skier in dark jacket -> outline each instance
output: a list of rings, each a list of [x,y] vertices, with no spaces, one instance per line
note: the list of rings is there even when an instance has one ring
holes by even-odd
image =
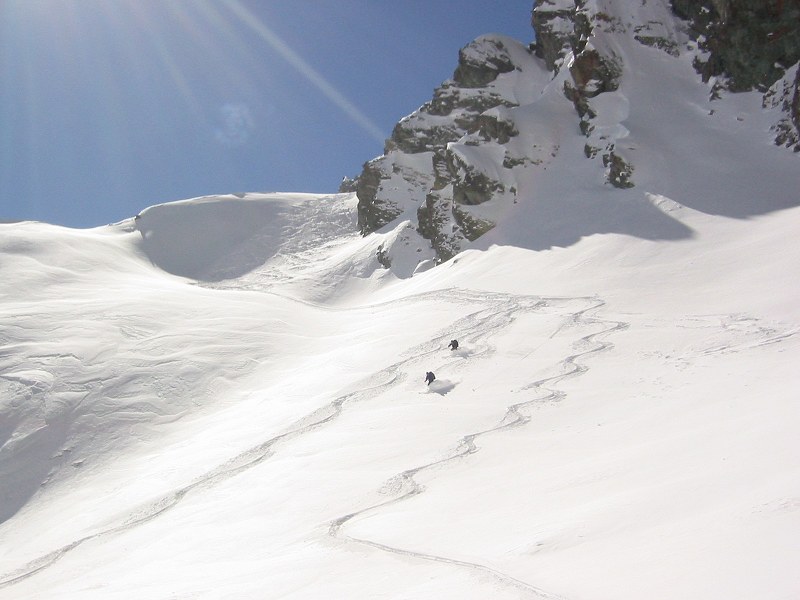
[[[457,340],[456,339],[452,339],[454,340],[451,340],[449,345],[447,346],[449,347],[454,351],[458,348],[459,344]]]
[[[426,378],[425,378],[427,385],[429,385],[435,380],[435,376],[434,373],[430,371],[426,373]]]

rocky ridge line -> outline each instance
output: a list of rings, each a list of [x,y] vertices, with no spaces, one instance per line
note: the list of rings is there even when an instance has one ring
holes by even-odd
[[[516,114],[538,98],[534,88],[563,80],[563,95],[574,107],[577,128],[586,138],[584,153],[588,159],[600,161],[605,182],[620,189],[635,186],[635,165],[615,143],[618,133],[602,124],[595,98],[619,89],[625,66],[612,45],[605,42],[609,35],[622,35],[676,57],[683,51],[695,51],[695,67],[706,82],[713,80],[711,94],[757,89],[764,94],[763,106],[779,108],[786,116],[774,125],[775,143],[800,151],[800,0],[769,0],[754,8],[745,0],[703,0],[697,3],[686,0],[644,0],[640,7],[618,7],[613,0],[538,0],[532,11],[531,23],[536,33],[536,42],[527,46],[508,37],[493,35],[482,36],[460,50],[455,74],[434,91],[432,99],[396,125],[382,155],[366,163],[356,180],[344,180],[341,190],[358,193],[358,227],[363,236],[401,218],[431,245],[438,262],[446,261],[495,226],[488,206],[517,202],[517,176],[523,169],[540,167],[558,148],[539,148],[533,139],[519,140],[524,123]],[[382,246],[379,258],[383,267],[391,265],[390,249]],[[744,37],[750,40],[743,51],[733,43]]]

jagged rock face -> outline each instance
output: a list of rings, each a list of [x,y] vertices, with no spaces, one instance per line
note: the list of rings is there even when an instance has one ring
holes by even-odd
[[[499,74],[513,71],[515,67],[511,59],[506,52],[502,42],[498,40],[488,39],[482,44],[470,46],[459,51],[459,63],[452,77],[456,85],[463,88],[481,88],[495,80]]]
[[[793,68],[800,60],[800,0],[765,0],[758,2],[747,0],[672,0],[672,7],[677,14],[690,22],[692,34],[707,55],[696,61],[696,67],[706,81],[717,76],[717,87],[735,91],[758,90],[765,93],[764,105],[780,106],[787,116],[776,127],[776,143],[800,149],[800,117],[797,100],[800,95],[800,84],[796,75],[792,77]]]
[[[800,0],[670,0],[672,11],[690,22],[689,32],[705,55],[696,60],[696,67],[705,80],[719,76],[716,86],[735,92],[755,89],[765,92],[764,104],[780,107],[788,116],[775,126],[776,143],[800,149],[800,117],[797,110],[800,88],[792,67],[800,61]],[[593,121],[597,115],[590,98],[617,88],[624,68],[611,50],[599,51],[590,44],[594,31],[625,32],[642,44],[660,49],[673,56],[678,56],[679,42],[659,21],[634,22],[602,11],[603,3],[584,0],[540,0],[534,9],[532,21],[537,33],[536,53],[545,60],[549,68],[558,71],[567,56],[572,57],[568,67],[572,79],[564,83],[564,95],[572,101],[581,119],[580,128],[588,140],[585,153],[588,158],[600,157],[607,168],[607,181],[618,188],[633,186],[633,167],[615,149],[615,144],[596,133]]]
[[[796,0],[762,0],[758,2],[747,0],[672,0],[673,8],[678,15],[691,21],[693,34],[701,41],[701,47],[709,53],[706,60],[698,62],[698,67],[706,80],[712,76],[725,75],[728,79],[727,88],[733,91],[743,91],[757,89],[764,92],[784,75],[785,71],[800,60],[800,2]]]
[[[612,57],[601,55],[594,47],[585,47],[575,57],[569,68],[570,73],[576,89],[581,97],[588,98],[596,96],[601,93],[618,89],[621,72],[621,68],[617,60]]]
[[[561,0],[538,0],[532,14],[532,24],[537,36],[535,51],[536,55],[544,60],[548,69],[554,71],[558,69],[562,60],[570,49],[577,44],[575,22],[576,7],[574,2],[565,2]]]
[[[423,238],[428,239],[436,252],[437,258],[441,261],[450,260],[460,249],[460,244],[457,236],[453,234],[451,225],[452,219],[452,202],[447,194],[432,190],[426,197],[424,204],[417,210],[418,231]]]
[[[458,127],[456,123],[426,126],[421,124],[414,118],[407,118],[396,125],[390,138],[385,147],[385,152],[396,150],[410,154],[434,151],[445,146],[450,142],[456,141],[463,135],[463,131]]]
[[[398,123],[386,143],[384,155],[365,164],[357,185],[359,228],[363,235],[372,232],[406,213],[417,221],[419,234],[429,240],[442,261],[460,251],[463,240],[474,239],[494,225],[489,220],[473,216],[459,205],[472,206],[487,202],[508,191],[506,184],[495,175],[466,162],[449,146],[458,142],[475,146],[486,143],[505,144],[518,134],[513,120],[501,110],[516,107],[519,103],[507,86],[496,83],[505,76],[518,76],[520,57],[530,59],[530,50],[517,41],[500,36],[484,36],[461,49],[457,67],[452,78],[435,90],[432,100]]]
[[[716,78],[710,91],[756,89],[765,92],[763,104],[785,115],[774,126],[776,143],[800,149],[800,0],[536,0],[530,20],[536,32],[536,43],[529,46],[503,36],[482,36],[461,50],[453,77],[435,90],[432,99],[396,125],[381,157],[368,162],[355,182],[342,182],[358,194],[358,226],[364,236],[400,219],[429,242],[439,262],[447,260],[494,227],[496,215],[518,201],[519,185],[557,156],[560,148],[547,134],[543,143],[529,120],[537,102],[565,103],[567,118],[557,126],[585,136],[584,153],[603,188],[629,189],[637,184],[636,155],[625,124],[629,104],[623,86],[632,72],[622,59],[663,51],[665,60],[693,56],[704,79]],[[386,245],[377,255],[387,265],[393,249]]]
[[[349,177],[345,176],[340,183],[338,190],[339,193],[349,193],[356,192],[358,183],[356,179]]]
[[[784,77],[776,82],[765,94],[763,104],[765,108],[771,107],[780,109],[786,116],[772,127],[776,134],[775,141],[778,145],[794,148],[794,152],[800,152],[800,65],[795,65]]]
[[[365,164],[363,170],[356,183],[355,190],[360,200],[357,209],[359,231],[364,235],[376,230],[385,224],[393,220],[401,214],[392,204],[383,201],[377,196],[382,177],[381,165],[380,161],[376,159]]]
[[[477,129],[477,134],[482,140],[487,142],[493,140],[500,144],[506,144],[514,137],[516,137],[519,133],[513,121],[504,118],[496,114],[480,114],[477,119],[475,125]]]
[[[591,41],[595,31],[630,34],[643,44],[673,51],[675,42],[666,36],[652,23],[625,23],[620,19],[603,11],[599,5],[585,0],[544,0],[537,3],[533,12],[533,23],[537,33],[536,53],[544,59],[550,68],[558,72],[569,56],[568,69],[569,77],[564,83],[564,96],[572,102],[580,119],[579,129],[588,139],[585,149],[586,158],[593,159],[600,157],[605,168],[605,180],[616,188],[633,187],[633,167],[617,152],[614,136],[596,128],[594,121],[598,115],[590,100],[606,92],[618,90],[623,72],[622,60],[609,48],[599,49]]]
[[[612,151],[610,153],[603,156],[603,161],[608,170],[608,180],[614,187],[621,188],[625,188],[634,187],[631,180],[633,169],[626,161]]]

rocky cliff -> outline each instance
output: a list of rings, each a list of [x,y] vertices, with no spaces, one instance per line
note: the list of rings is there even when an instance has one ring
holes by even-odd
[[[774,142],[800,151],[800,76],[797,65],[800,58],[800,0],[766,0],[757,4],[746,0],[644,0],[633,3],[619,0],[538,0],[531,13],[536,42],[530,45],[499,35],[484,35],[460,50],[454,75],[434,91],[433,98],[396,125],[382,155],[366,163],[360,176],[344,183],[358,194],[358,227],[364,236],[398,220],[407,221],[404,230],[413,229],[428,242],[439,262],[445,261],[493,228],[497,214],[515,203],[529,201],[533,190],[523,184],[560,154],[556,136],[543,134],[543,128],[571,129],[583,142],[583,159],[597,163],[597,185],[623,190],[637,185],[637,164],[628,145],[618,143],[629,138],[626,117],[631,109],[627,95],[617,91],[635,77],[646,61],[691,61],[711,101],[723,94],[755,90],[762,95],[762,105],[776,116],[770,123]],[[392,249],[383,244],[379,258],[384,266],[391,263]],[[551,119],[558,114],[558,123],[541,123],[541,118]]]
[[[800,152],[800,74],[797,67],[800,57],[800,0],[765,0],[758,2],[747,0],[672,0],[673,11],[689,23],[689,31],[703,53],[697,57],[695,64],[704,81],[716,78],[716,89],[725,89],[736,92],[755,90],[764,93],[764,106],[779,107],[785,115],[774,127],[777,144],[789,146]]]
[[[505,198],[513,201],[515,190],[509,169],[531,158],[512,151],[508,143],[518,132],[508,112],[528,99],[521,99],[515,87],[524,84],[526,78],[536,79],[533,71],[541,77],[547,74],[535,61],[529,48],[510,38],[499,36],[485,36],[474,41],[459,52],[459,61],[453,77],[435,90],[433,98],[418,110],[398,123],[386,143],[384,155],[366,163],[357,181],[359,228],[365,235],[404,215],[416,223],[420,233],[431,242],[441,260],[445,260],[460,250],[463,240],[474,240],[491,227],[491,223],[471,208],[493,199]]]

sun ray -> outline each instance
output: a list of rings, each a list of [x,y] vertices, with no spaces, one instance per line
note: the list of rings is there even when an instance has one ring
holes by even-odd
[[[225,0],[224,4],[242,23],[252,30],[294,68],[308,81],[322,92],[324,96],[349,117],[362,129],[381,144],[385,141],[386,136],[383,131],[318,72],[293,50],[272,30],[246,8],[237,0]]]
[[[164,37],[161,27],[155,27],[152,21],[154,17],[145,8],[132,3],[126,16],[132,18],[136,24],[135,30],[147,39],[147,43],[154,51],[155,55],[168,75],[171,83],[177,90],[180,97],[187,107],[189,112],[196,121],[210,128],[210,120],[204,107],[185,72],[173,55],[173,49]],[[166,3],[162,6],[167,12],[162,14],[160,18],[179,22],[183,27],[183,32],[192,31],[193,21],[177,11],[171,3]],[[137,50],[136,46],[137,40],[131,37],[127,38],[128,48],[126,54],[130,63],[136,63]],[[139,75],[142,80],[146,79],[146,66]]]

